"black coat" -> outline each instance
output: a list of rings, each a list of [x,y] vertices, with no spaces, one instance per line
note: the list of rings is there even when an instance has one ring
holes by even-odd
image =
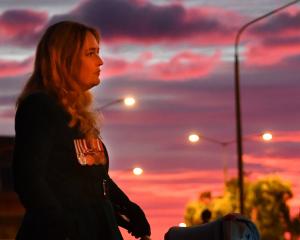
[[[16,239],[55,239],[98,240],[103,239],[107,240],[111,239],[115,240],[122,239],[118,225],[125,227],[136,236],[150,235],[150,227],[142,210],[126,196],[108,175],[108,155],[104,146],[105,155],[107,160],[107,165],[82,165],[78,162],[73,140],[83,138],[77,126],[73,128],[68,127],[70,116],[57,102],[54,97],[42,92],[37,92],[28,96],[18,105],[15,121],[15,127],[16,135],[13,165],[15,189],[26,211],[22,224]],[[125,215],[130,221],[128,222],[121,218],[121,214]],[[105,181],[105,188],[102,182]]]

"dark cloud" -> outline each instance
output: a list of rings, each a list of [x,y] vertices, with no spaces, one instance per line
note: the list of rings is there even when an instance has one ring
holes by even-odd
[[[268,37],[262,41],[262,44],[265,46],[272,47],[289,46],[300,46],[300,35],[298,36],[291,36],[291,37],[283,35],[284,36],[278,36]]]
[[[14,32],[10,39],[10,43],[25,46],[32,46],[36,44],[37,40],[48,26],[63,20],[72,20],[82,22],[100,29],[105,40],[125,41],[124,40],[136,41],[144,43],[158,41],[175,41],[192,38],[198,40],[195,42],[204,42],[209,43],[217,41],[231,41],[234,29],[227,24],[222,22],[217,18],[210,14],[205,12],[205,8],[190,10],[179,4],[172,4],[160,6],[149,3],[145,3],[141,4],[136,1],[122,0],[90,0],[85,1],[69,13],[60,15],[54,15],[47,23],[47,13],[28,10],[9,10],[3,13],[0,20],[0,23],[8,29],[13,28]]]
[[[294,30],[299,32],[300,28],[300,20],[299,22],[300,16],[300,11],[296,14],[292,15],[286,12],[282,13],[278,13],[280,14],[274,16],[263,23],[257,25],[252,27],[250,31],[255,34],[260,34],[258,35],[267,34],[273,34],[285,32],[288,30]]]
[[[46,12],[40,12],[29,10],[6,10],[0,17],[0,25],[1,29],[0,34],[0,42],[10,45],[30,46],[36,43],[37,39],[39,38],[41,29],[42,29],[48,20],[48,16]]]
[[[285,59],[285,61],[286,65],[284,66],[289,66],[296,70],[299,69],[300,63],[300,53],[299,55],[293,56],[290,57]]]
[[[194,16],[189,13],[187,9],[180,5],[169,5],[159,6],[148,3],[140,4],[135,1],[121,0],[90,0],[83,3],[68,15],[62,15],[54,17],[50,22],[53,23],[62,20],[74,20],[81,21],[87,24],[98,27],[105,39],[114,39],[121,38],[139,39],[144,41],[163,40],[165,39],[172,40],[187,38],[200,34],[205,34],[224,35],[233,32],[215,18],[202,15],[198,13]],[[208,37],[204,35],[202,37]]]
[[[10,26],[11,27],[18,27],[23,24],[24,25],[38,26],[45,21],[45,13],[38,13],[34,11],[30,10],[7,10],[1,15],[0,20],[2,24],[5,24]]]

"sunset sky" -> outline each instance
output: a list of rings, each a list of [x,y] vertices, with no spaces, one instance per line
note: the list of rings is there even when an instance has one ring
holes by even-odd
[[[233,46],[236,33],[241,26],[255,18],[290,1],[258,0],[245,1],[234,0],[64,0],[1,0],[0,5],[0,135],[14,135],[14,103],[32,69],[35,49],[38,40],[46,26],[61,20],[76,20],[95,27],[101,31],[100,53],[104,61],[101,74],[101,84],[93,90],[95,98],[95,108],[125,96],[134,96],[138,103],[131,110],[120,104],[103,110],[102,136],[110,154],[110,174],[131,199],[143,207],[152,226],[153,240],[162,239],[168,228],[182,222],[185,205],[190,200],[195,199],[200,191],[211,190],[214,196],[221,195],[223,188],[223,172],[224,160],[228,162],[229,176],[236,177],[236,145],[232,144],[223,149],[221,145],[203,140],[196,144],[188,143],[188,134],[196,131],[207,137],[226,142],[235,139]],[[243,142],[245,171],[251,180],[270,174],[276,174],[290,181],[295,197],[289,202],[294,214],[300,209],[300,124],[300,73],[300,2],[287,9],[248,28],[242,36],[240,47],[241,69],[241,96],[243,135],[252,139]],[[271,131],[274,138],[272,142],[262,142],[258,136],[262,131]],[[136,166],[144,168],[144,174],[138,177],[131,174],[131,169]],[[126,235],[126,239],[133,239]]]

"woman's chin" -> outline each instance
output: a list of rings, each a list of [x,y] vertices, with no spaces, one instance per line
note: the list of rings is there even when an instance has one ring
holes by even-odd
[[[101,82],[99,78],[98,80],[91,83],[85,86],[84,85],[84,90],[89,90],[93,88],[94,87],[95,87],[100,84],[100,83]]]
[[[92,87],[98,86],[101,82],[99,78],[94,84]]]

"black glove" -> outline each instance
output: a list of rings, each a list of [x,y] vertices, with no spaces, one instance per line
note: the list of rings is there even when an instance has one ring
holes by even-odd
[[[117,205],[114,205],[115,210],[116,212],[118,225],[128,230],[129,233],[135,237],[138,238],[145,236],[150,236],[151,233],[150,226],[142,209],[136,204],[130,201],[126,205],[126,207],[121,207]]]
[[[137,238],[140,237],[147,236],[145,235],[150,236],[151,234],[150,226],[142,209],[136,204],[132,202],[130,202],[128,206],[128,217],[130,221],[132,229],[130,229],[130,233]]]

